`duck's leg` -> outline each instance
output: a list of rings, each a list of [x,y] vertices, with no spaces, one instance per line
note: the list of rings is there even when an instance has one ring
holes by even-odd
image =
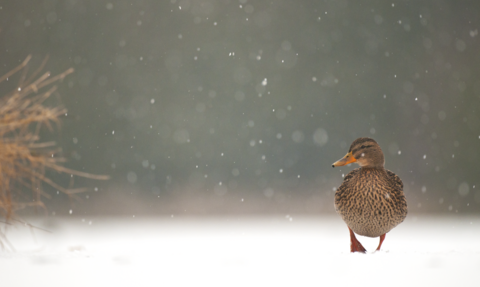
[[[362,245],[356,238],[355,235],[352,230],[348,227],[350,233],[351,245],[351,252],[358,252],[365,253],[366,251],[366,250]]]
[[[377,251],[379,251],[384,240],[386,236],[386,234],[384,234],[380,236],[380,241],[378,246],[376,250]]]

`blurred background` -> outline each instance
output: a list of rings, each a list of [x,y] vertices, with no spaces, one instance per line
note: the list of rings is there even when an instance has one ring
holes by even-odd
[[[176,0],[163,1],[147,0],[130,1],[56,0],[34,1],[0,1],[0,75],[5,74],[32,53],[34,66],[50,55],[46,69],[56,75],[73,66],[75,72],[59,84],[60,103],[69,108],[59,131],[42,133],[44,140],[55,140],[68,159],[67,167],[96,174],[111,175],[111,180],[103,181],[75,178],[75,186],[89,188],[88,192],[80,194],[82,201],[71,201],[67,196],[45,187],[52,198],[45,201],[50,215],[159,215],[172,216],[281,214],[285,216],[334,213],[333,200],[335,190],[353,166],[332,169],[331,164],[346,153],[352,141],[358,137],[372,137],[380,144],[386,156],[386,167],[402,177],[410,213],[480,213],[479,161],[480,157],[480,60],[479,29],[480,1],[326,1]],[[49,178],[68,186],[71,176],[49,173]],[[14,80],[0,84],[2,93],[15,88]]]

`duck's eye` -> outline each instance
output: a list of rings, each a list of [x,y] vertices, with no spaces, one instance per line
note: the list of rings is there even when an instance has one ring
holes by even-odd
[[[367,146],[363,145],[361,147],[362,149],[366,147]]]

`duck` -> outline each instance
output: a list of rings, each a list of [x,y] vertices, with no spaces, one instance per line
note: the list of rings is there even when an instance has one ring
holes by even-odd
[[[335,210],[342,218],[349,230],[350,236],[350,252],[366,253],[366,250],[357,239],[355,234],[374,238],[379,237],[379,244],[376,251],[380,250],[387,233],[404,221],[408,212],[406,198],[403,191],[403,183],[399,176],[384,167],[385,163],[384,155],[379,145],[373,138],[362,137],[353,141],[347,154],[342,158],[332,164],[333,168],[355,163],[361,166],[353,170],[346,175],[342,183],[335,193]]]

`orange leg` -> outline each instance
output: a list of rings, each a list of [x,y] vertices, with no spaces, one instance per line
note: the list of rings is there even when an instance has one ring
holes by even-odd
[[[351,244],[351,252],[358,252],[365,253],[366,251],[366,250],[362,245],[356,238],[355,235],[351,229],[349,228]],[[384,238],[384,235],[383,236]]]
[[[384,240],[386,236],[386,234],[384,234],[380,236],[380,241],[378,246],[376,250],[377,251],[379,251]]]

